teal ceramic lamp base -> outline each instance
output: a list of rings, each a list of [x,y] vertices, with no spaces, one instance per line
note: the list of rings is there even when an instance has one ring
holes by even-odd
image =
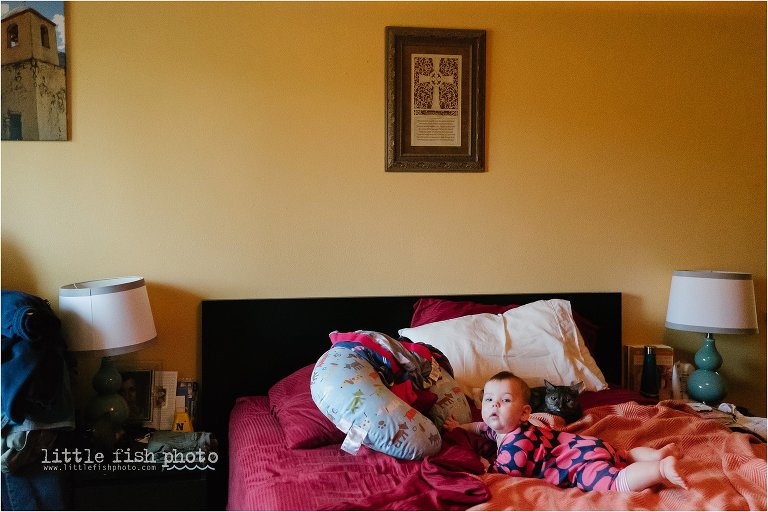
[[[702,346],[694,356],[694,360],[697,370],[689,375],[687,385],[689,397],[694,400],[708,404],[708,405],[720,403],[726,395],[726,388],[724,379],[716,371],[722,364],[722,358],[716,348],[714,337],[708,333]]]
[[[122,431],[122,426],[129,416],[129,408],[124,398],[116,392],[120,390],[122,383],[122,377],[109,358],[103,357],[101,366],[93,378],[92,383],[97,395],[88,404],[85,410],[85,420],[93,429],[95,442],[102,448],[110,451],[118,434]]]
[[[122,396],[118,394],[122,384],[122,377],[109,358],[103,357],[101,366],[93,378],[92,383],[97,394],[88,405],[85,412],[87,420],[94,422],[99,419],[106,416],[110,422],[118,426],[123,424],[127,420],[129,413],[129,409],[127,404]]]

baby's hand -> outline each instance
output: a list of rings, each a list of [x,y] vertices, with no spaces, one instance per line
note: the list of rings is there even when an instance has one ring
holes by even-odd
[[[445,421],[443,427],[444,425],[445,430],[450,431],[461,426],[460,425],[452,416],[449,416]]]

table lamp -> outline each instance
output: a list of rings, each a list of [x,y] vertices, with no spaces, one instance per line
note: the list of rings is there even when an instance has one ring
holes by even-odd
[[[751,274],[719,271],[682,271],[673,271],[665,326],[671,329],[697,332],[706,334],[702,347],[695,353],[694,360],[697,369],[688,378],[688,392],[691,399],[708,404],[718,403],[726,396],[726,387],[723,379],[716,370],[722,365],[722,358],[717,350],[713,334],[754,334],[758,332],[753,283]]]
[[[92,383],[97,394],[87,406],[84,412],[84,418],[89,425],[94,426],[98,424],[113,434],[120,429],[129,416],[129,408],[124,398],[118,393],[122,384],[121,375],[112,363],[111,357],[143,349],[153,342],[157,335],[143,277],[131,276],[75,283],[61,287],[59,291],[59,313],[69,350],[75,352],[85,352],[102,357],[101,366],[93,378]]]

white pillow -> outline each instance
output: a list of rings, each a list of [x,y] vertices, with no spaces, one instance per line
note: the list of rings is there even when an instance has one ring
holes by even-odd
[[[471,315],[399,330],[400,335],[413,341],[426,343],[440,350],[449,360],[454,370],[455,378],[468,396],[473,396],[473,389],[482,389],[488,378],[501,371],[507,370],[522,378],[532,387],[543,386],[545,379],[556,385],[568,385],[582,380],[585,390],[595,391],[608,388],[602,373],[589,352],[573,319],[570,302],[558,299],[530,303],[510,310],[500,315],[486,314]]]

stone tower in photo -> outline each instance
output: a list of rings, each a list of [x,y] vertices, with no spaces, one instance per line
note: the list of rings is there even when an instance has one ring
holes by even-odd
[[[33,8],[25,7],[8,12],[2,21],[2,140],[67,140],[66,71],[60,60],[56,42],[56,25]]]

